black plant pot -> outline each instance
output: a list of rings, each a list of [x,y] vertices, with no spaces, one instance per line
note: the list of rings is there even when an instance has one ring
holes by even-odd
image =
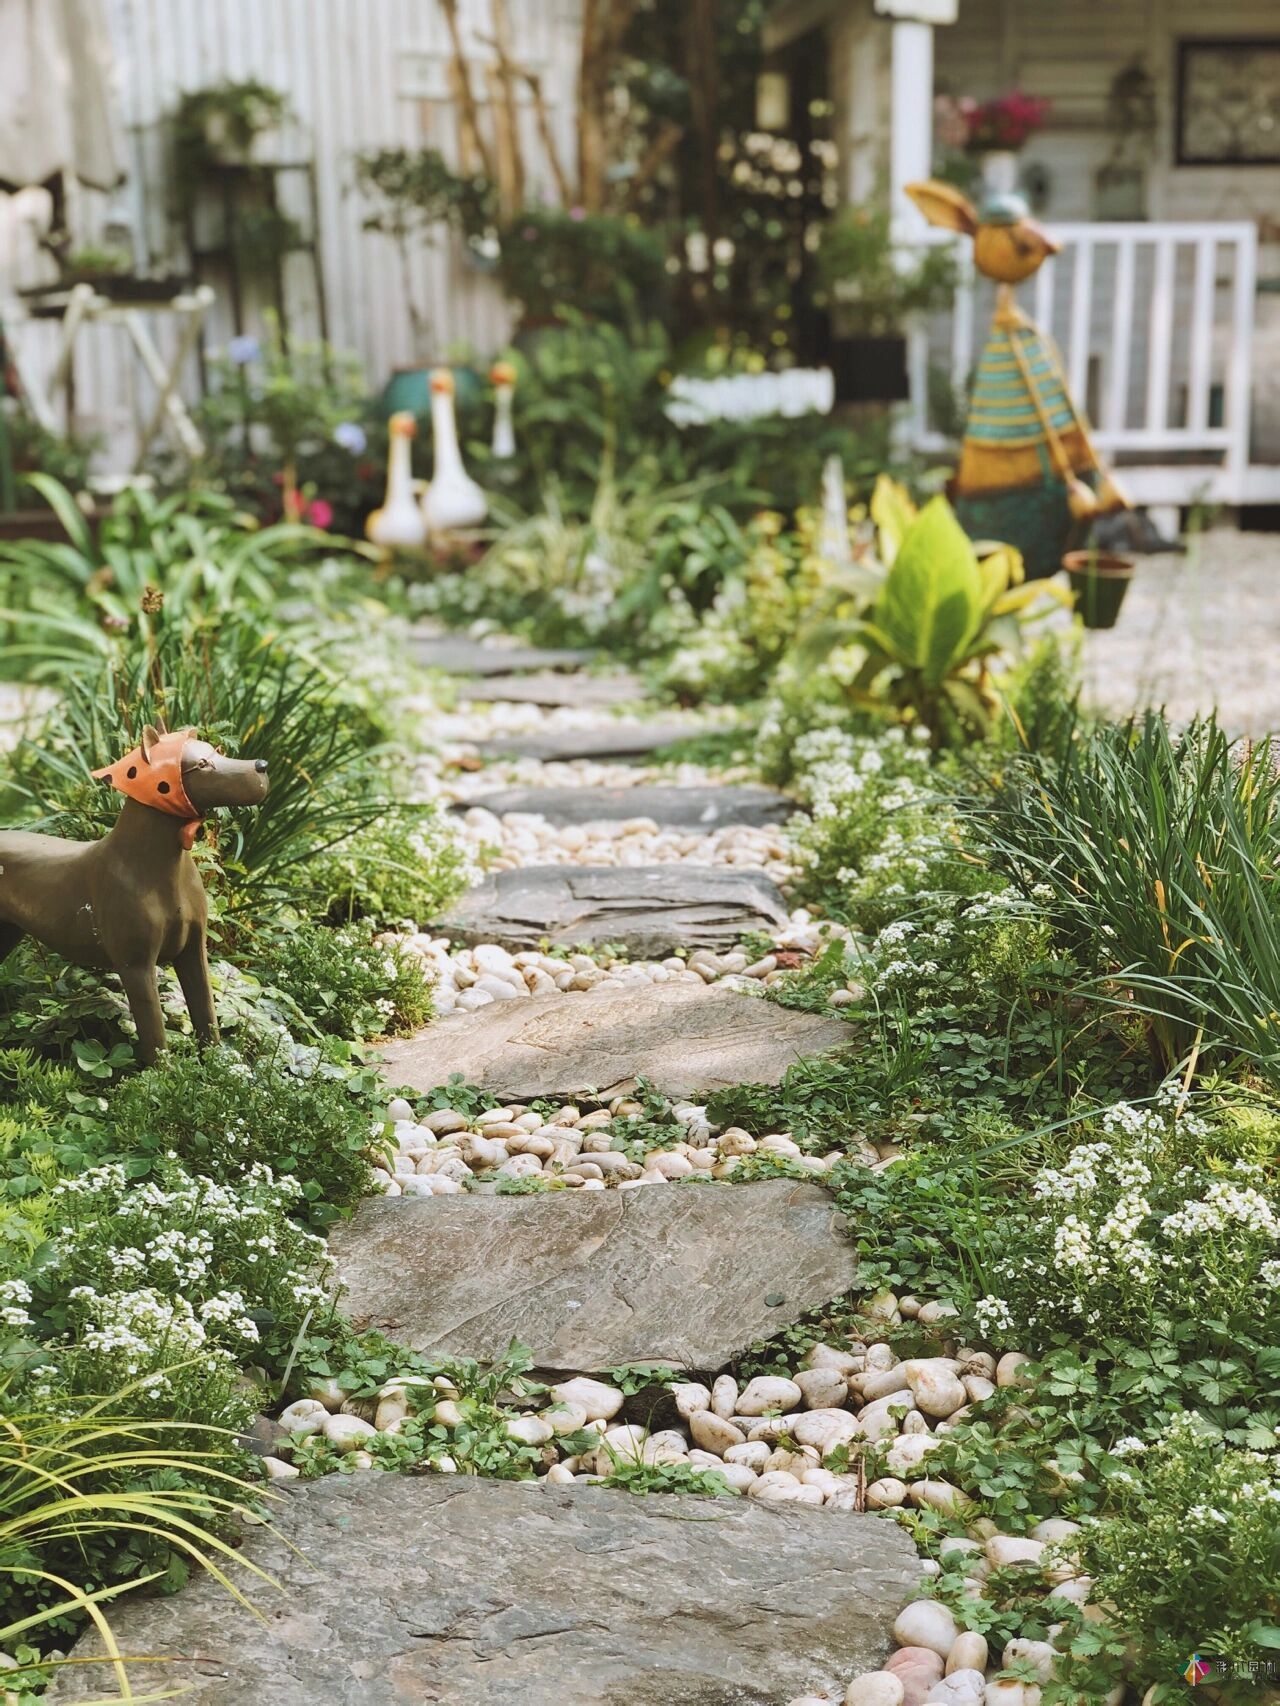
[[[1090,549],[1071,552],[1063,557],[1063,566],[1068,575],[1077,610],[1088,629],[1109,629],[1114,627],[1134,573],[1136,559]]]
[[[906,338],[898,336],[855,336],[834,338],[831,353],[837,402],[895,402],[908,400],[909,394]]]

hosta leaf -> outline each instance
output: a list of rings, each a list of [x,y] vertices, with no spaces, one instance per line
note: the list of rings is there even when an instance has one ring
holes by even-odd
[[[909,528],[876,605],[872,622],[885,636],[894,660],[920,672],[927,684],[937,686],[963,659],[982,622],[982,583],[972,546],[944,498],[933,498]]]

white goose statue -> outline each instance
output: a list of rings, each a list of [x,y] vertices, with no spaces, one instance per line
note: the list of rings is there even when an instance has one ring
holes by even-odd
[[[454,403],[454,379],[449,369],[436,369],[431,375],[432,418],[434,453],[433,477],[421,504],[421,510],[429,533],[438,534],[479,526],[487,517],[487,501],[481,488],[467,475],[459,448]]]
[[[371,543],[385,550],[421,548],[426,543],[427,525],[415,495],[411,461],[411,442],[417,431],[415,418],[409,411],[392,414],[388,423],[389,447],[386,491],[383,506],[371,513],[366,523],[366,536]]]
[[[517,378],[516,368],[511,362],[499,361],[491,369],[490,378],[495,390],[495,414],[491,449],[493,457],[498,460],[514,459],[516,449],[513,414],[513,396]]]

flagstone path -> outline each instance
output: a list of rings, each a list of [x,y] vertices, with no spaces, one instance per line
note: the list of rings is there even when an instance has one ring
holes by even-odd
[[[523,1103],[540,1098],[569,1098],[590,1092],[607,1099],[633,1091],[641,1077],[673,1097],[705,1098],[710,1092],[744,1082],[777,1082],[796,1060],[851,1041],[851,1029],[840,1021],[773,1006],[735,987],[688,984],[605,984],[584,992],[559,992],[491,1003],[477,1011],[452,1013],[415,1036],[385,1045],[386,1075],[394,1085],[422,1093],[447,1083],[455,1072],[471,1083]]]
[[[252,1553],[281,1589],[245,1584],[265,1614],[259,1622],[207,1578],[194,1580],[178,1597],[112,1606],[121,1648],[177,1662],[139,1665],[131,1674],[138,1690],[182,1688],[185,1706],[778,1706],[822,1677],[854,1675],[882,1658],[894,1617],[916,1582],[918,1560],[906,1534],[875,1518],[661,1494],[643,1498],[605,1487],[371,1474],[328,1478],[291,1495],[270,1536],[260,1532]],[[52,1689],[49,1706],[115,1696],[107,1666],[72,1668]]]
[[[351,1317],[415,1348],[492,1361],[517,1337],[548,1375],[602,1375],[621,1364],[666,1363],[712,1379],[749,1346],[846,1294],[856,1281],[854,1253],[826,1189],[785,1177],[722,1185],[754,1139],[742,1131],[733,1150],[684,1099],[743,1082],[777,1081],[794,1060],[848,1043],[855,1033],[840,1021],[780,1008],[759,997],[780,956],[793,965],[818,938],[760,867],[687,862],[659,865],[531,864],[490,874],[416,945],[455,977],[446,990],[456,1010],[384,1051],[389,1087],[424,1093],[457,1074],[513,1103],[488,1115],[436,1177],[433,1144],[455,1145],[462,1118],[400,1109],[404,1164],[331,1240]],[[540,1484],[366,1473],[288,1484],[271,1533],[249,1530],[246,1553],[280,1585],[239,1578],[264,1615],[258,1622],[206,1578],[172,1599],[123,1602],[114,1619],[123,1649],[181,1661],[160,1680],[188,1686],[191,1706],[400,1706],[407,1701],[471,1706],[783,1706],[880,1664],[892,1649],[892,1623],[923,1573],[903,1530],[866,1514],[849,1475],[802,1489],[810,1509],[760,1498],[719,1501],[571,1483],[558,1472]],[[478,796],[488,811],[619,833],[634,819],[711,831],[776,828],[792,808],[785,797],[757,787],[627,785],[615,764],[603,786],[565,786],[601,770],[574,761],[641,758],[690,733],[690,721],[612,718],[604,701],[631,693],[631,681],[564,673],[588,661],[580,655],[424,634],[412,650],[433,667],[490,678],[531,711],[548,704],[544,730],[474,743],[483,759],[507,755],[546,762],[545,782]],[[533,1098],[618,1099],[642,1081],[676,1102],[691,1141],[658,1172],[628,1160],[577,1107],[563,1106],[552,1126],[563,1152],[559,1189],[504,1195],[468,1170],[511,1158],[507,1173],[537,1172],[556,1143],[519,1119]],[[604,972],[588,956],[571,955],[560,980],[544,948],[610,942],[653,956],[679,947],[683,956]],[[109,1672],[71,1673],[53,1687],[50,1703],[111,1695]],[[811,1417],[824,1451],[858,1425],[846,1410],[823,1408]],[[843,1403],[845,1374],[815,1371],[814,1403]],[[752,1414],[721,1422],[706,1423],[744,1440]],[[780,1156],[802,1154],[782,1133],[760,1141]],[[465,967],[442,937],[478,945]],[[479,704],[488,697],[482,680],[463,689]],[[820,1174],[835,1156],[801,1158]],[[576,706],[601,712],[566,725]],[[762,934],[779,946],[760,959]]]
[[[349,1313],[359,1325],[376,1327],[414,1350],[496,1360],[515,1338],[528,1345],[544,1375],[601,1374],[623,1365],[657,1363],[713,1376],[755,1342],[771,1336],[850,1288],[856,1278],[853,1253],[824,1188],[789,1180],[771,1180],[721,1189],[568,1192],[530,1196],[368,1199],[332,1242]]]
[[[462,812],[479,807],[498,817],[516,814],[540,816],[558,827],[608,821],[648,819],[660,825],[708,830],[733,824],[755,828],[783,825],[798,809],[796,802],[773,789],[747,784],[698,787],[683,787],[660,784],[640,784],[633,787],[513,787],[472,796],[455,804],[454,811]]]
[[[576,649],[550,649],[527,647],[516,642],[506,643],[478,641],[462,636],[423,629],[410,633],[409,648],[415,662],[422,666],[458,676],[502,676],[527,671],[577,669],[591,661],[591,654]]]
[[[618,943],[639,957],[660,958],[677,950],[729,949],[746,935],[784,927],[789,916],[781,893],[770,879],[750,870],[705,867],[682,863],[650,866],[602,867],[558,865],[501,871],[484,879],[438,924],[441,931],[466,944],[495,943],[507,948],[526,949],[545,943],[565,947]]]

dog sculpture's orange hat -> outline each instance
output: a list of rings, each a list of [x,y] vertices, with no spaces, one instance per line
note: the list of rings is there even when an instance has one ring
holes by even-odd
[[[116,789],[139,803],[184,820],[183,847],[190,851],[203,818],[186,793],[181,764],[183,749],[197,731],[190,726],[141,744],[112,765],[94,770],[93,777],[108,781]]]

